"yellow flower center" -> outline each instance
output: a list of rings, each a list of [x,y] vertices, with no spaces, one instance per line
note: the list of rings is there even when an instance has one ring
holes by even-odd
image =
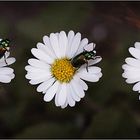
[[[72,79],[74,74],[76,70],[72,65],[70,61],[66,58],[61,58],[63,59],[56,59],[55,61],[51,66],[51,71],[53,75],[56,79],[62,83],[64,82],[67,83]]]

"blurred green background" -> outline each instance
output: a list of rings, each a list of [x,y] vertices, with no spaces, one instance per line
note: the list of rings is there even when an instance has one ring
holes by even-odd
[[[138,99],[139,94],[132,91],[132,85],[127,85],[121,75],[123,71],[121,67],[126,57],[131,56],[128,52],[128,48],[134,45],[135,41],[140,41],[140,2],[0,2],[0,38],[9,38],[11,41],[11,56],[15,56],[17,60],[16,63],[11,66],[15,69],[16,77],[10,84],[0,84],[0,138],[140,138],[140,102]],[[54,105],[54,101],[47,103],[43,101],[43,95],[36,92],[36,86],[30,85],[25,77],[26,72],[24,68],[27,64],[27,60],[32,57],[30,50],[31,48],[35,47],[37,42],[42,42],[42,38],[44,35],[48,35],[52,32],[58,32],[62,30],[67,32],[72,29],[76,32],[81,32],[82,38],[87,37],[92,42],[96,43],[96,52],[104,58],[98,65],[102,68],[103,76],[98,83],[88,83],[89,88],[84,99],[78,102],[74,108],[68,107],[66,109],[62,109]]]

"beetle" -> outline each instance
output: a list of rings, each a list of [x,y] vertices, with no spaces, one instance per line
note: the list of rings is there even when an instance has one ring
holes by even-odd
[[[9,47],[10,41],[9,39],[1,39],[0,42],[0,58],[2,58],[4,56],[5,63],[7,64],[6,60],[6,56],[5,55],[6,51],[9,51],[10,45]]]
[[[86,69],[88,73],[88,61],[91,60],[95,60],[102,57],[98,56],[96,56],[96,51],[94,50],[95,46],[95,44],[93,45],[93,44],[86,47],[88,48],[84,48],[84,51],[72,58],[71,61],[72,66],[78,69],[79,68],[83,65],[86,64],[86,66],[87,64]]]

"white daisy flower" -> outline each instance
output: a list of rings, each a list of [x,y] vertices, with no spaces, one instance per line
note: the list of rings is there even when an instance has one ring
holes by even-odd
[[[86,69],[86,64],[82,65],[80,68],[76,68],[72,65],[71,60],[73,58],[79,54],[83,52],[84,48],[95,48],[95,44],[92,43],[88,44],[88,40],[89,39],[85,38],[81,40],[81,35],[80,33],[76,33],[76,35],[73,31],[69,31],[68,35],[63,31],[59,32],[61,33],[51,33],[49,37],[44,35],[43,40],[44,43],[37,43],[37,48],[33,48],[32,47],[31,52],[36,58],[32,58],[28,60],[29,65],[25,67],[27,73],[25,77],[30,80],[29,83],[33,85],[39,84],[40,85],[36,88],[38,92],[42,92],[44,95],[44,101],[48,102],[55,98],[55,105],[57,106],[61,106],[61,108],[65,108],[68,105],[72,107],[75,106],[76,101],[78,102],[85,96],[85,92],[84,91],[88,89],[88,88],[87,84],[82,80],[90,81],[91,82],[95,82],[99,81],[100,77],[102,76],[101,69],[101,68],[94,66],[92,66],[100,61],[101,61],[101,57],[98,57],[94,60],[89,60],[88,63],[89,67],[88,68],[88,73]]]
[[[14,72],[15,71],[11,68],[7,66],[12,64],[17,60],[13,57],[8,58],[10,54],[10,52],[6,52],[5,55],[5,59],[4,56],[0,59],[0,82],[3,83],[10,83],[11,81],[15,76]]]
[[[133,45],[136,47],[130,47],[129,50],[130,54],[134,57],[129,57],[125,59],[126,64],[122,65],[123,70],[124,68],[124,73],[121,75],[125,78],[127,78],[126,81],[128,84],[132,84],[135,83],[135,85],[133,87],[133,91],[138,91],[140,94],[140,42],[137,42]],[[139,98],[140,100],[140,95]]]

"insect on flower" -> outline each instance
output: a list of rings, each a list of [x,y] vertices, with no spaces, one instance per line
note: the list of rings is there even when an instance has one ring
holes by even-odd
[[[74,67],[78,69],[79,68],[84,64],[86,64],[86,66],[87,64],[86,69],[88,73],[88,60],[92,60],[90,59],[95,60],[101,58],[100,56],[96,56],[96,51],[94,50],[95,46],[95,44],[86,48],[83,49],[85,50],[71,59],[71,63],[73,66]]]
[[[5,63],[7,64],[6,59],[5,52],[10,50],[8,49],[10,48],[9,46],[10,40],[8,39],[1,39],[0,42],[0,58],[2,58],[4,56]]]
[[[54,99],[55,105],[64,108],[68,106],[74,107],[77,101],[78,103],[85,95],[85,91],[88,91],[88,86],[85,81],[94,82],[98,82],[102,75],[101,68],[94,65],[100,62],[102,58],[100,56],[96,56],[95,45],[94,43],[88,43],[88,39],[86,38],[81,39],[81,33],[75,33],[71,30],[66,35],[66,32],[62,31],[55,33],[51,33],[50,36],[43,36],[43,43],[37,43],[37,48],[32,48],[31,51],[35,58],[28,59],[28,65],[24,68],[27,72],[25,77],[31,81],[28,82],[32,85],[36,85],[39,84],[37,88],[37,92],[42,92],[44,95],[44,101],[49,102]]]

